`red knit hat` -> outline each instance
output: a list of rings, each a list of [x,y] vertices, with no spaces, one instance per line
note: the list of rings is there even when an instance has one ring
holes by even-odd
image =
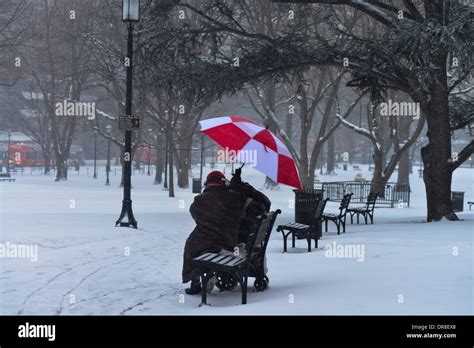
[[[208,186],[213,186],[224,185],[226,180],[225,176],[222,172],[218,171],[213,171],[208,174],[205,185],[206,184]]]

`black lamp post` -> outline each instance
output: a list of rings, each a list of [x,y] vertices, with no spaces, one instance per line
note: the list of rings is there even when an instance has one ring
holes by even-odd
[[[204,159],[204,135],[201,135],[201,147],[200,170],[200,184],[202,188],[203,173]]]
[[[109,179],[110,167],[110,139],[109,137],[107,140],[107,156],[106,175],[106,181],[105,185],[110,185]],[[112,127],[110,124],[106,126],[106,131],[110,138]]]
[[[169,121],[169,116],[168,111],[165,111],[166,116],[166,120],[165,139],[165,154],[164,177],[163,190],[168,190],[168,162],[169,142],[169,124],[168,119]]]
[[[7,155],[6,170],[8,174],[10,171],[10,155],[11,139],[11,135],[12,131],[10,130],[8,130],[7,132],[8,140]]]
[[[139,14],[140,0],[123,0],[123,20],[127,25],[127,52],[128,64],[126,64],[126,99],[125,108],[126,116],[132,116],[132,82],[133,50],[133,29],[134,23],[139,21]],[[131,129],[127,129],[125,132],[124,165],[124,192],[122,204],[122,210],[119,218],[116,222],[116,226],[137,228],[137,222],[134,217],[132,209],[131,191],[131,187],[132,135]],[[124,216],[128,216],[128,222],[123,222]]]
[[[148,148],[148,166],[147,175],[149,176],[151,175],[150,171],[151,163],[151,143],[149,143]],[[150,137],[150,139],[153,135],[153,129],[149,128],[148,130]]]
[[[97,130],[94,130],[94,166],[93,179],[97,179]]]

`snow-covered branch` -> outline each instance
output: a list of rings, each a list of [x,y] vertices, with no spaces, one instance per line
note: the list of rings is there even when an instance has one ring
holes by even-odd
[[[102,116],[111,120],[114,120],[115,122],[116,118],[115,117],[107,113],[96,108],[96,114],[98,114]]]
[[[359,127],[350,122],[340,115],[339,109],[336,113],[336,117],[338,120],[340,122],[345,126],[353,130],[357,133],[366,137],[373,139],[373,134],[366,129],[361,127]]]

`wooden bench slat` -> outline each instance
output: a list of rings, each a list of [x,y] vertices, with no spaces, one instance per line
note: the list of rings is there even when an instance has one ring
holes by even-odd
[[[219,256],[217,256],[213,259],[212,260],[213,263],[219,263],[219,261],[225,258],[227,258],[225,257],[229,255],[223,254],[225,255],[219,254],[217,255]]]
[[[327,214],[323,214],[323,217],[330,217],[334,218],[339,216],[338,214],[328,213]]]
[[[235,266],[239,263],[243,262],[244,260],[243,258],[239,257],[235,257],[235,258],[227,263],[227,266]]]
[[[201,261],[210,261],[218,255],[219,254],[213,253],[208,253],[206,257],[202,258]]]
[[[302,226],[295,226],[291,229],[298,230],[305,230],[309,228],[309,225],[304,225]]]
[[[349,211],[366,211],[366,209],[362,207],[359,207],[355,208],[349,209]]]
[[[291,227],[295,225],[295,223],[289,222],[291,223],[288,223],[284,224],[278,226],[280,227]]]
[[[209,256],[210,253],[207,253],[203,254],[193,259],[197,260],[201,260],[206,257]]]
[[[228,255],[227,256],[227,257],[223,259],[221,259],[218,263],[222,265],[224,265],[228,262],[234,258],[234,256]]]
[[[290,224],[279,225],[278,227],[285,229],[285,228],[296,229],[306,229],[310,227],[309,225],[297,223],[288,223]]]

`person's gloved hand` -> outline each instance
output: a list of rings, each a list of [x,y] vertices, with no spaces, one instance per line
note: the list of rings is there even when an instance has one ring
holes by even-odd
[[[232,185],[236,185],[242,182],[241,177],[241,168],[237,168],[233,174],[232,175],[232,179],[231,177],[230,184]]]
[[[241,168],[238,168],[234,171],[236,172],[232,175],[234,176],[238,176],[236,177],[241,178],[241,174],[242,170]]]

